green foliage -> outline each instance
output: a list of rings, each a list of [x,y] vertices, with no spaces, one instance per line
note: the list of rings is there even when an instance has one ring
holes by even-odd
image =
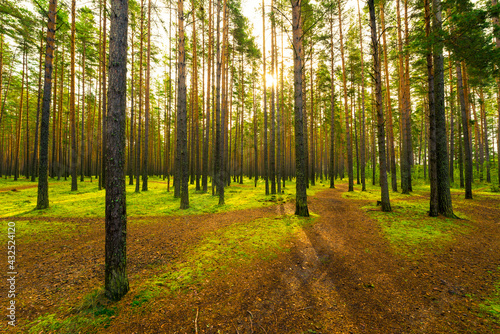
[[[103,290],[97,289],[84,296],[80,305],[73,309],[70,316],[66,318],[60,318],[55,314],[47,314],[39,317],[34,321],[28,324],[29,333],[56,332],[64,334],[81,333],[93,333],[97,331],[97,328],[107,328],[111,322],[111,318],[116,314],[117,307],[111,305],[104,296]]]

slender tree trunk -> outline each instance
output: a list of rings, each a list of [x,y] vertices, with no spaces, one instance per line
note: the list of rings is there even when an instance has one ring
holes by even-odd
[[[485,149],[486,167],[487,171],[487,175],[486,182],[491,183],[490,159],[489,147],[488,136],[488,129],[486,115],[484,97],[483,87],[481,85],[480,90],[480,101],[481,117],[481,121],[483,137],[483,145]]]
[[[25,72],[24,68],[25,64],[25,59],[24,55],[26,51],[23,49],[23,62],[22,66],[21,85],[21,93],[19,101],[19,107],[17,123],[16,138],[16,144],[14,162],[15,166],[14,167],[14,181],[18,180],[20,169],[20,148],[21,136],[22,120],[23,104],[24,86]]]
[[[382,93],[381,70],[379,52],[378,38],[375,15],[374,0],[368,0],[370,14],[371,32],[371,39],[372,41],[375,81],[377,120],[378,136],[379,158],[380,174],[381,196],[381,201],[382,211],[387,212],[391,211],[387,178],[385,144],[385,136],[384,125],[385,125],[383,109]]]
[[[86,55],[85,48],[85,42],[83,42],[82,76],[82,103],[81,128],[81,132],[80,159],[80,168],[81,176],[80,181],[83,182],[84,180],[84,171],[85,155],[85,151],[84,128],[84,124],[85,106],[86,108],[85,99],[85,59]]]
[[[361,97],[362,101],[361,108],[362,113],[361,116],[361,162],[361,175],[362,191],[366,191],[366,187],[365,172],[366,164],[365,160],[366,152],[366,143],[365,134],[366,130],[365,125],[365,77],[364,73],[363,42],[362,29],[360,8],[359,1],[357,1],[358,7],[358,12],[360,35],[361,64],[361,72],[362,86]],[[392,132],[392,116],[389,112],[388,118],[390,118],[389,125],[388,125],[391,129]],[[388,101],[390,105],[390,94],[388,90],[387,94],[389,97]],[[381,9],[381,17],[383,15]]]
[[[140,47],[139,54],[140,52],[139,78],[139,103],[138,126],[137,133],[136,154],[136,183],[135,192],[138,193],[140,192],[140,177],[143,165],[143,160],[141,159],[142,143],[142,105],[143,72],[143,59],[144,25],[144,2],[145,1],[141,0],[140,21]],[[142,153],[147,155],[147,152]]]
[[[346,74],[345,63],[344,50],[342,28],[342,8],[340,0],[339,0],[338,4],[339,10],[339,30],[340,44],[342,64],[342,72],[344,95],[344,102],[345,122],[346,130],[345,128],[346,138],[347,157],[348,163],[348,174],[349,182],[348,191],[353,191],[354,180],[353,179],[353,161],[352,148],[350,126],[350,113],[348,103],[347,81]]]
[[[449,167],[449,176],[450,182],[454,182],[454,166],[455,144],[455,127],[454,123],[455,113],[455,107],[454,92],[453,88],[452,63],[451,56],[449,53],[449,73],[450,95],[450,144]]]
[[[32,170],[31,181],[35,183],[36,177],[36,172],[38,165],[38,148],[39,130],[41,99],[41,92],[42,94],[41,85],[42,75],[43,53],[42,54],[43,46],[43,39],[41,39],[40,47],[39,68],[38,82],[37,105],[37,112],[35,130],[34,148],[33,152],[32,165]],[[3,49],[3,36],[0,36],[0,40],[2,45],[2,51]],[[0,90],[0,102],[1,100],[1,88]],[[0,165],[4,162],[0,159]],[[1,77],[2,70],[0,70],[0,75]],[[0,88],[1,86],[1,78],[0,80]],[[1,149],[3,152],[3,144]],[[1,172],[0,175],[1,178]]]
[[[266,58],[265,37],[266,33],[265,26],[265,5],[264,0],[262,2],[263,33],[263,86],[263,93],[264,115],[264,124],[263,149],[263,163],[264,165],[263,176],[265,180],[265,194],[269,196],[269,182],[268,175],[269,171],[268,162],[268,138],[267,134],[268,128],[267,113],[267,97],[266,74]]]
[[[147,49],[146,79],[145,100],[145,125],[144,148],[143,154],[142,183],[142,191],[147,191],[148,189],[149,160],[149,133],[150,111],[150,82],[151,42],[151,0],[148,0],[148,26]]]
[[[331,82],[330,115],[330,161],[329,168],[330,188],[335,188],[335,181],[334,183],[335,175],[335,138],[336,134],[335,129],[335,81],[334,83],[335,75],[335,59],[334,55],[333,30],[333,12],[332,12],[329,20],[330,24],[330,43],[331,71]]]
[[[387,122],[387,129],[389,136],[388,148],[390,159],[391,181],[392,191],[397,192],[397,172],[395,155],[394,138],[393,126],[392,105],[391,101],[390,80],[388,65],[387,47],[386,38],[385,16],[384,12],[385,4],[385,0],[380,1],[380,15],[382,34],[383,39],[384,61],[385,78],[386,88]]]
[[[206,116],[205,139],[203,145],[202,170],[202,184],[203,192],[208,192],[209,154],[209,139],[210,133],[211,93],[211,73],[212,69],[211,65],[212,61],[212,19],[212,0],[209,0],[208,31],[208,50],[207,73],[207,87],[206,110]]]
[[[101,60],[102,64],[102,78],[101,76],[102,83],[101,85],[102,93],[102,146],[103,148],[101,154],[101,173],[99,179],[99,189],[106,186],[106,171],[105,167],[107,158],[105,153],[106,141],[106,135],[107,99],[106,77],[107,59],[106,53],[107,47],[106,48],[107,42],[107,0],[104,0],[103,5],[104,8],[103,13],[103,27],[102,50]]]
[[[187,121],[186,86],[186,64],[185,47],[184,24],[183,0],[178,0],[178,29],[179,33],[178,48],[178,93],[177,102],[178,124],[179,128],[178,133],[180,143],[179,147],[180,149],[178,153],[179,157],[181,174],[180,191],[181,198],[180,209],[185,209],[189,208],[188,180],[189,176],[187,144]]]
[[[131,36],[131,46],[130,44],[131,50],[131,92],[130,96],[131,100],[130,111],[130,133],[128,165],[129,185],[134,185],[134,166],[135,160],[134,151],[135,129],[135,118],[134,89],[135,85],[134,76],[134,69],[135,65],[134,60],[134,34],[132,31]]]
[[[463,142],[465,154],[465,199],[472,199],[472,178],[473,174],[472,167],[472,152],[471,148],[468,127],[469,129],[469,122],[466,109],[466,103],[463,85],[462,69],[461,65],[458,61],[456,65],[457,79],[457,84],[460,101],[462,124],[463,133],[464,137]]]

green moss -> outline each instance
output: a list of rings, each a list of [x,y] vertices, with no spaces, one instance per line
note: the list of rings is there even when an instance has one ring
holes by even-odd
[[[173,197],[173,187],[167,193],[167,183],[160,178],[153,177],[149,179],[149,191],[145,192],[135,193],[135,186],[126,185],[127,197],[127,212],[129,216],[146,216],[187,215],[222,212],[267,206],[295,198],[295,182],[288,182],[282,194],[265,196],[264,191],[264,180],[259,180],[257,187],[253,187],[253,180],[245,179],[245,185],[234,184],[226,188],[225,205],[218,206],[218,196],[212,196],[210,191],[206,193],[197,192],[194,186],[189,186],[190,196],[190,208],[185,210],[179,210],[180,200]],[[0,192],[0,201],[2,205],[2,211],[0,217],[91,217],[104,217],[105,207],[105,190],[98,191],[98,183],[94,179],[94,182],[79,182],[77,192],[70,191],[70,181],[62,181],[54,185],[49,186],[49,194],[50,208],[42,210],[34,210],[37,199],[37,188],[22,189],[17,192]],[[308,194],[312,195],[320,190],[325,189],[325,184],[319,184],[308,189]]]
[[[164,273],[156,276],[150,283],[155,286],[165,287],[172,292],[184,291],[189,287],[200,287],[204,281],[211,277],[224,275],[238,267],[247,265],[256,260],[267,260],[275,258],[279,252],[287,251],[286,244],[303,226],[310,224],[315,220],[315,216],[308,218],[301,218],[294,216],[287,216],[272,218],[264,218],[255,220],[249,223],[241,224],[236,223],[226,228],[211,233],[195,247],[188,251],[184,259],[175,264],[164,268]]]
[[[427,200],[412,199],[408,201],[404,200],[393,200],[391,203],[393,211],[388,213],[375,210],[375,204],[371,204],[364,207],[370,216],[375,219],[379,223],[384,235],[398,252],[408,256],[421,256],[430,249],[439,249],[448,244],[454,242],[459,235],[469,233],[473,228],[463,220],[452,219],[441,217],[428,217],[429,204]],[[463,217],[463,214],[456,213]]]
[[[496,323],[500,323],[500,281],[495,284],[495,289],[492,295],[488,298],[482,303],[479,306],[481,310],[493,318],[493,319]]]
[[[83,297],[81,304],[75,308],[70,310],[70,316],[63,318],[58,317],[56,314],[46,314],[37,318],[36,320],[28,324],[29,333],[48,333],[52,332],[73,334],[74,333],[93,333],[97,331],[97,328],[106,328],[110,325],[112,317],[115,316],[117,310],[116,306],[110,306],[110,303],[104,298],[102,289],[97,289]]]

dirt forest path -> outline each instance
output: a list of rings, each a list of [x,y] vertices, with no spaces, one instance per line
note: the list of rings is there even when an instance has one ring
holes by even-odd
[[[475,221],[473,231],[440,251],[432,250],[417,259],[398,254],[383,235],[378,223],[370,218],[362,207],[369,202],[342,198],[347,186],[341,183],[336,189],[326,189],[309,198],[309,210],[320,216],[313,225],[302,228],[289,246],[290,252],[279,252],[277,259],[256,261],[250,266],[243,266],[200,289],[193,288],[186,292],[154,298],[140,313],[129,306],[112,319],[111,325],[100,333],[196,333],[302,333],[500,333],[498,325],[487,323],[477,315],[477,300],[491,294],[493,283],[499,280],[498,271],[500,264],[500,210],[497,204],[485,213],[482,207],[469,206],[466,215]],[[76,238],[50,238],[19,248],[20,277],[19,295],[23,306],[19,317],[33,321],[38,315],[56,311],[65,300],[102,285],[104,269],[104,232],[102,219],[61,219],[87,231]],[[201,240],[205,234],[236,223],[241,224],[263,217],[273,217],[293,213],[293,203],[262,208],[206,215],[178,217],[137,217],[129,219],[128,268],[132,291],[120,303],[131,306],[137,293],[137,282],[155,273],[154,268],[180,259],[184,251]],[[140,220],[150,221],[144,229]]]
[[[195,320],[200,333],[500,333],[500,328],[494,324],[486,324],[473,312],[475,304],[470,295],[487,296],[491,291],[485,288],[498,279],[494,274],[500,262],[500,243],[496,242],[500,236],[498,225],[493,221],[488,221],[446,249],[414,259],[396,254],[382,234],[380,227],[360,208],[368,202],[343,199],[340,194],[348,189],[341,184],[337,189],[327,189],[310,198],[310,210],[320,216],[314,225],[301,230],[289,253],[282,253],[276,260],[258,262],[253,267],[242,268],[235,274],[198,292],[189,293],[173,299],[157,301],[151,306],[157,313],[135,317],[126,316],[116,319],[115,324],[105,332],[156,333],[194,333]],[[481,212],[469,211],[468,216],[481,216]],[[500,217],[500,210],[489,214]],[[288,211],[294,208],[289,204]]]

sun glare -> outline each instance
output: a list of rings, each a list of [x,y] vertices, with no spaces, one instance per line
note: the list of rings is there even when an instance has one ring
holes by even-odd
[[[266,85],[269,86],[267,87],[276,86],[276,82],[277,83],[275,79],[271,74],[267,73],[266,76]]]

